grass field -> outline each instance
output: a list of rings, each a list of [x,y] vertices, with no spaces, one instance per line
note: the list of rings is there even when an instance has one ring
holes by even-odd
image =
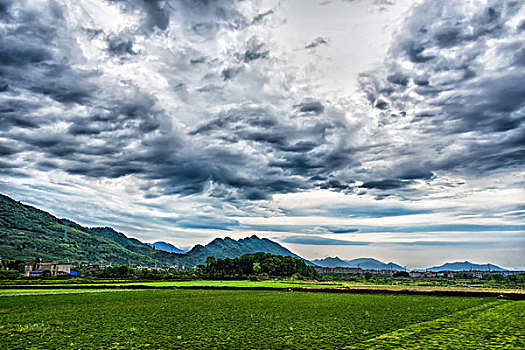
[[[264,287],[271,288],[313,287],[318,288],[341,288],[345,285],[341,283],[298,282],[271,281],[226,280],[228,281],[212,280],[192,280],[188,281],[145,281],[137,282],[127,281],[87,283],[78,283],[74,284],[68,283],[51,283],[44,284],[38,283],[22,285],[15,287],[24,288],[24,286],[61,288],[62,287],[111,287],[136,286],[153,287],[159,288],[168,287],[227,287],[250,288]],[[0,290],[3,288],[0,284]]]
[[[142,290],[92,293],[36,295],[7,295],[0,298],[0,349],[85,349],[90,348],[123,349],[139,348],[224,349],[301,349],[386,348],[412,346],[446,347],[481,348],[523,348],[525,344],[524,321],[525,302],[498,300],[490,298],[438,297],[429,296],[299,293],[271,291],[191,290]]]
[[[47,288],[45,289],[0,289],[0,297],[5,297],[13,295],[27,295],[32,294],[36,295],[49,294],[56,294],[79,293],[95,293],[97,292],[120,291],[123,289],[94,289],[90,288],[68,289],[63,289]]]
[[[67,281],[39,280],[29,281],[18,281],[20,284],[9,282],[0,283],[0,294],[6,293],[10,293],[11,288],[22,289],[39,288],[43,289],[48,288],[57,289],[64,288],[79,288],[83,289],[96,288],[123,288],[127,287],[164,288],[178,287],[183,288],[193,287],[197,288],[201,287],[254,288],[295,288],[299,287],[304,288],[346,288],[356,290],[415,291],[428,292],[451,292],[455,291],[462,292],[482,292],[489,291],[495,293],[514,293],[525,294],[525,290],[523,287],[505,288],[490,287],[492,288],[461,286],[419,285],[389,284],[377,284],[349,282],[284,281],[274,280],[261,281],[233,280],[222,281],[218,280],[198,280],[176,281],[100,281],[93,282],[79,281]]]

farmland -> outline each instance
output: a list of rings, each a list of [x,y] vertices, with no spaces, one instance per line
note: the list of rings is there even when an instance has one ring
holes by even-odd
[[[409,344],[416,346],[435,344],[444,347],[459,339],[463,345],[480,348],[487,347],[519,348],[525,346],[522,316],[525,310],[525,302],[501,300],[489,298],[437,297],[431,296],[301,293],[277,291],[201,290],[168,289],[32,295],[17,294],[0,296],[0,348],[12,349],[83,348],[109,348],[118,349],[141,348],[245,348],[249,349],[268,348],[321,348],[326,349],[388,347]]]
[[[159,281],[109,280],[51,280],[44,279],[40,280],[16,280],[0,282],[0,294],[15,293],[22,289],[62,289],[66,290],[75,289],[114,289],[131,288],[138,289],[142,288],[153,289],[180,288],[204,288],[233,289],[237,288],[248,289],[287,289],[291,288],[300,289],[336,289],[351,292],[360,292],[425,293],[432,294],[439,293],[443,294],[452,293],[463,294],[487,293],[496,296],[501,294],[518,296],[519,299],[525,299],[525,291],[522,285],[518,286],[500,286],[457,284],[453,285],[439,284],[411,284],[399,282],[388,284],[340,281],[336,282],[304,281],[293,281],[289,279],[253,281],[245,280],[175,280]]]

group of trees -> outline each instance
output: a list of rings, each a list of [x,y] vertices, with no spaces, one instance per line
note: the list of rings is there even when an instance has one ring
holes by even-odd
[[[274,255],[269,253],[259,252],[255,253],[246,254],[236,258],[215,259],[214,257],[207,257],[205,265],[200,266],[201,270],[206,277],[216,278],[223,277],[240,277],[259,276],[264,275],[274,277],[289,277],[295,275],[299,275],[308,278],[317,278],[318,274],[313,267],[309,266],[302,260],[298,258],[289,256]]]
[[[498,283],[509,284],[525,284],[525,274],[521,273],[522,274],[510,274],[505,276],[501,274],[493,273],[487,273],[482,273],[482,280],[489,281],[493,281]],[[455,272],[455,279],[479,279],[471,272]]]
[[[188,273],[192,272],[192,268],[187,271],[182,271],[174,269],[138,269],[130,267],[127,265],[115,265],[113,266],[108,266],[104,268],[80,268],[78,272],[78,276],[83,278],[120,279],[134,279],[157,280],[185,277]]]
[[[25,266],[24,261],[18,260],[2,259],[0,262],[0,279],[15,279],[19,277],[23,274]]]

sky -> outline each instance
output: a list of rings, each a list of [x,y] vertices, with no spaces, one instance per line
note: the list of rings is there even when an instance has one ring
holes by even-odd
[[[164,241],[186,248],[226,236],[236,239],[253,235],[272,239],[307,259],[335,256],[346,259],[371,257],[413,268],[428,267],[450,261],[492,263],[508,268],[525,270],[525,5],[522,1],[384,0],[186,0],[172,1],[142,0],[0,0],[0,193],[88,226],[109,226],[145,242]]]

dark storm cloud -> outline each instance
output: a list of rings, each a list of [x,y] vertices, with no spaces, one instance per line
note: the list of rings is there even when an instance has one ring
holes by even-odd
[[[386,61],[386,73],[367,73],[360,76],[361,86],[371,104],[381,112],[380,125],[395,125],[400,118],[409,122],[405,128],[407,135],[413,134],[423,138],[424,143],[405,137],[404,152],[412,154],[412,162],[419,163],[417,168],[398,154],[397,159],[392,159],[398,178],[389,182],[367,181],[363,187],[387,190],[406,186],[403,180],[432,179],[438,170],[457,171],[478,174],[503,168],[520,166],[519,158],[523,156],[523,145],[509,143],[510,138],[515,140],[525,133],[525,90],[523,82],[525,78],[522,56],[523,43],[519,36],[520,29],[507,24],[515,18],[523,4],[510,1],[489,1],[486,6],[469,6],[459,9],[454,1],[427,1],[414,9],[391,49],[391,58]],[[445,143],[457,143],[462,152],[453,152],[444,147]],[[414,66],[410,69],[402,68],[402,61],[408,61]],[[425,154],[432,155],[438,156],[425,159]],[[423,144],[427,151],[419,149]]]
[[[120,130],[127,129],[134,133],[146,134],[157,130],[160,126],[161,121],[159,119],[162,113],[155,108],[156,99],[146,93],[136,91],[127,99],[118,99],[111,102],[112,108],[103,110],[88,117],[73,118],[73,123],[69,126],[68,131],[73,135],[97,135],[106,132],[115,132]]]
[[[263,129],[266,129],[278,126],[278,122],[277,118],[264,108],[244,108],[240,109],[231,109],[222,113],[215,118],[205,123],[189,133],[191,135],[203,134],[208,134],[221,131],[222,130],[240,130],[246,127],[251,127]]]
[[[415,169],[406,169],[400,176],[401,179],[406,180],[410,180],[423,179],[427,180],[432,178],[434,175],[434,173],[430,171],[418,168],[413,168]]]
[[[383,112],[377,124],[385,128],[395,123],[395,118],[415,118],[406,128],[414,128],[421,137],[454,135],[475,130],[490,136],[495,133],[506,134],[502,138],[484,140],[483,145],[467,144],[466,151],[421,162],[419,143],[392,146],[387,142],[366,144],[360,131],[368,120],[356,122],[344,107],[314,95],[291,95],[279,86],[293,86],[293,81],[274,81],[266,71],[273,69],[272,42],[251,34],[217,52],[207,48],[223,32],[240,33],[272,19],[271,10],[254,17],[241,14],[233,1],[196,1],[171,2],[138,0],[109,2],[138,22],[115,33],[98,28],[89,21],[74,25],[64,19],[65,8],[57,1],[44,8],[31,7],[29,2],[16,8],[5,6],[2,23],[5,34],[0,37],[0,136],[14,142],[3,145],[0,152],[8,158],[25,151],[31,153],[38,169],[57,168],[69,173],[94,178],[115,178],[130,175],[144,181],[143,190],[150,198],[167,194],[195,195],[201,193],[231,201],[268,199],[271,195],[315,188],[347,193],[368,190],[376,194],[406,191],[417,181],[431,181],[439,171],[462,168],[487,170],[501,166],[518,166],[523,153],[523,103],[525,91],[518,83],[522,77],[522,70],[486,76],[473,62],[484,52],[475,46],[458,63],[441,57],[438,50],[462,47],[461,43],[498,38],[512,34],[502,25],[510,12],[501,6],[481,11],[472,18],[480,23],[473,33],[438,16],[434,25],[420,31],[420,26],[408,25],[392,49],[395,58],[416,62],[422,68],[408,73],[391,62],[385,76],[362,75],[362,85],[369,101]],[[137,66],[155,66],[157,76],[134,80],[110,74]],[[497,52],[520,68],[522,43],[497,46]],[[413,115],[407,113],[411,103],[408,93],[416,93],[425,98],[424,109]],[[381,160],[385,167],[371,167],[366,164],[371,159]],[[458,83],[461,90],[442,98],[444,93],[452,90]],[[326,45],[329,39],[318,38],[311,44]],[[381,136],[373,128],[371,138],[379,140]],[[87,50],[81,43],[97,42]],[[101,58],[87,57],[96,50]],[[166,48],[164,42],[171,42],[175,48]],[[364,182],[360,189],[356,181]]]
[[[366,182],[361,186],[368,189],[390,190],[393,190],[407,186],[410,182],[401,180],[393,179],[383,179],[385,180],[373,181]]]
[[[1,0],[0,3],[0,17],[3,17],[8,15],[8,7],[11,5],[12,1],[13,0]]]
[[[285,237],[280,239],[281,242],[293,244],[316,245],[330,245],[341,246],[339,245],[348,246],[362,246],[369,245],[369,242],[350,241],[335,239],[327,238],[319,236],[301,235],[297,235],[293,236]]]
[[[45,122],[30,114],[33,109],[39,107],[38,104],[16,99],[8,99],[3,101],[3,104],[0,108],[0,131],[7,131],[13,127],[28,128],[37,128],[40,124]]]
[[[344,151],[344,145],[334,145],[330,151],[317,151],[319,147],[328,148],[327,137],[346,127],[344,120],[338,116],[316,117],[326,109],[319,101],[307,100],[296,107],[301,113],[310,115],[311,122],[298,125],[263,107],[239,107],[220,112],[186,134],[175,128],[156,97],[126,82],[117,85],[105,79],[100,71],[83,68],[76,35],[86,35],[88,40],[104,40],[107,54],[114,56],[134,55],[134,33],[130,31],[117,34],[82,28],[77,32],[68,30],[58,4],[37,16],[37,10],[28,7],[12,13],[14,24],[2,38],[0,68],[12,94],[5,95],[0,115],[3,132],[11,132],[10,137],[16,138],[15,147],[4,147],[1,152],[11,155],[23,149],[40,155],[38,169],[58,168],[71,174],[95,178],[115,178],[132,174],[152,183],[144,189],[152,195],[171,194],[192,195],[210,189],[210,195],[233,200],[240,198],[252,200],[267,199],[272,193],[286,193],[312,187],[307,178],[315,175],[326,174],[345,163],[349,156]],[[228,2],[190,2],[177,9],[189,15],[186,27],[191,29],[193,35],[205,36],[214,35],[217,25],[240,29],[245,21]],[[166,30],[173,12],[174,3],[150,2],[116,2],[123,11],[143,11],[144,27],[149,30]],[[268,57],[269,51],[257,37],[250,37],[241,60],[244,65]],[[245,67],[233,65],[222,69],[223,79],[230,80],[242,73]],[[253,151],[247,152],[235,144],[241,141],[247,143]],[[206,64],[205,55],[192,51],[200,64]],[[42,114],[51,102],[54,106],[52,114]],[[59,133],[53,128],[59,123],[65,125]],[[264,156],[269,147],[273,152],[271,157]],[[71,112],[82,106],[81,113]]]
[[[9,156],[18,153],[18,150],[15,148],[17,147],[11,147],[5,144],[1,144],[0,142],[0,156]]]
[[[216,138],[223,137],[229,140],[242,141],[247,142],[255,148],[266,147],[272,148],[275,156],[267,162],[270,169],[263,173],[270,178],[292,176],[281,180],[268,182],[256,176],[256,181],[264,184],[269,192],[285,193],[310,186],[304,177],[328,173],[333,169],[346,164],[351,154],[345,150],[335,147],[329,152],[316,152],[317,148],[326,144],[325,135],[329,133],[334,129],[344,129],[345,125],[336,121],[318,120],[311,124],[302,128],[288,125],[280,121],[270,110],[259,108],[244,108],[230,110],[200,126],[188,134],[193,136],[208,137],[212,136]],[[252,198],[258,198],[265,192],[263,187],[258,186],[257,190],[253,193]],[[244,183],[238,183],[238,187],[244,187]],[[255,181],[251,182],[250,186],[254,186]]]
[[[49,67],[43,72],[42,81],[36,81],[30,84],[29,90],[33,92],[38,93],[51,98],[58,102],[67,103],[85,104],[89,102],[96,87],[94,84],[88,82],[88,79],[93,76],[92,74],[74,70],[65,69],[62,67]]]
[[[359,232],[359,229],[353,227],[343,226],[321,226],[320,228],[327,231],[331,233],[339,234],[343,234],[354,233]]]
[[[287,152],[296,152],[301,153],[310,151],[317,147],[318,145],[317,143],[309,141],[299,141],[291,145],[281,145],[280,149]]]
[[[162,30],[166,29],[169,23],[169,12],[163,8],[167,4],[163,1],[157,0],[144,0],[143,5],[147,13],[147,23],[150,29],[153,29],[155,26]]]
[[[318,115],[324,112],[324,107],[322,103],[318,101],[305,101],[293,106],[296,108],[302,113],[312,113]]]
[[[8,27],[6,35],[2,36],[0,71],[9,84],[9,90],[0,95],[2,106],[0,110],[1,127],[0,132],[8,132],[16,143],[18,150],[30,151],[45,156],[38,163],[38,169],[60,168],[66,172],[94,177],[118,177],[131,174],[144,174],[149,162],[137,162],[131,158],[132,151],[122,151],[131,143],[158,129],[165,117],[161,110],[155,107],[156,99],[133,87],[126,88],[122,86],[106,88],[99,72],[93,70],[74,68],[78,64],[77,41],[68,35],[75,32],[63,30],[67,24],[60,15],[61,7],[52,1],[46,11],[38,12],[29,6],[11,11],[10,17],[15,24]],[[112,55],[133,54],[132,36],[107,36],[108,50]],[[57,132],[54,125],[60,123],[68,125],[65,131]],[[83,105],[84,112],[78,115],[69,111]],[[40,112],[52,106],[53,112]]]
[[[266,50],[265,47],[264,43],[259,42],[256,37],[252,37],[248,42],[247,44],[247,48],[243,56],[243,59],[245,63],[264,58],[268,58],[269,56],[269,50]]]
[[[225,81],[233,79],[236,76],[243,71],[243,67],[229,67],[227,68],[226,68],[221,71],[221,75]]]
[[[274,11],[273,10],[269,10],[265,12],[257,15],[253,18],[252,23],[253,24],[261,22],[265,19],[264,18],[274,13]]]
[[[0,63],[4,66],[12,66],[19,67],[42,62],[50,59],[51,55],[45,48],[26,46],[22,43],[18,42],[14,37],[5,37],[0,40]]]
[[[316,39],[307,45],[306,44],[305,49],[312,49],[317,47],[321,45],[328,45],[329,42],[327,38],[319,37],[316,38]]]
[[[121,56],[122,55],[129,54],[133,55],[135,53],[133,49],[133,39],[125,36],[111,36],[107,38],[108,46],[108,51],[113,55]]]

